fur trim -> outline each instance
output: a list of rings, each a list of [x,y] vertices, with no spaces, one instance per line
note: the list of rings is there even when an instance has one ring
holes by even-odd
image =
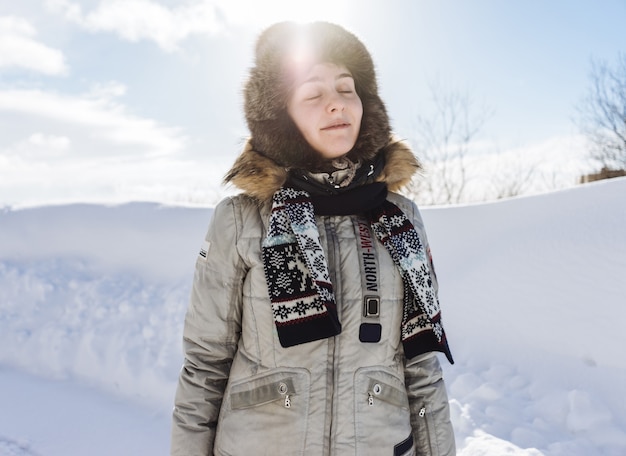
[[[369,53],[361,41],[356,36],[337,25],[325,22],[316,22],[300,26],[292,22],[282,22],[269,27],[260,36],[256,44],[255,62],[244,88],[244,112],[251,135],[250,142],[253,149],[275,161],[279,165],[289,169],[295,168],[313,171],[327,168],[327,163],[306,141],[287,113],[287,101],[293,87],[294,55],[305,55],[305,65],[326,62],[345,65],[355,79],[355,87],[363,106],[363,115],[359,135],[354,147],[347,155],[352,161],[371,160],[387,142],[390,132],[389,119],[384,105],[378,94],[378,89],[373,62]]]
[[[287,170],[283,167],[279,166],[276,162],[253,149],[252,142],[248,140],[243,150],[224,179],[224,183],[231,183],[242,190],[250,196],[262,202],[271,200],[273,193],[283,185],[287,177]]]
[[[383,152],[385,155],[385,165],[381,174],[377,179],[377,181],[386,183],[389,191],[394,192],[399,192],[410,183],[416,173],[421,170],[421,165],[417,158],[407,143],[397,137],[392,136],[389,143],[385,148]]]
[[[286,168],[278,165],[275,161],[254,149],[250,139],[246,144],[242,152],[229,172],[224,179],[225,183],[230,182],[247,194],[262,202],[270,201],[274,193],[285,183],[288,173]],[[386,183],[390,191],[395,192],[401,191],[403,187],[409,184],[414,175],[421,169],[421,165],[407,143],[394,136],[390,136],[387,145],[379,152],[384,154],[385,160],[385,165],[377,181]]]

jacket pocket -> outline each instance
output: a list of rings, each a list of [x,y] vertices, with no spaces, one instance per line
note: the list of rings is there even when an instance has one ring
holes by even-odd
[[[304,449],[309,409],[310,377],[308,371],[301,369],[289,369],[277,371],[272,371],[240,381],[234,382],[228,386],[218,422],[214,452],[219,455],[280,454],[300,455],[304,453]]]
[[[355,419],[356,455],[394,455],[399,448],[406,447],[407,436],[411,436],[410,413],[407,393],[403,381],[395,375],[380,368],[367,368],[358,370],[355,377]],[[413,455],[412,444],[411,446],[400,454],[404,455]]]

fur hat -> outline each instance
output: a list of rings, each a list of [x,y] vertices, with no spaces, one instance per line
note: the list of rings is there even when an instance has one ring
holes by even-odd
[[[261,34],[256,45],[255,61],[244,88],[244,111],[251,137],[249,142],[253,150],[286,169],[322,170],[328,167],[328,163],[307,142],[287,112],[287,101],[292,89],[294,80],[291,64],[304,56],[304,60],[310,63],[331,63],[344,65],[354,77],[356,91],[363,105],[363,113],[360,130],[355,146],[346,156],[353,161],[370,161],[390,140],[390,127],[386,109],[378,94],[378,88],[372,58],[362,42],[353,34],[338,25],[325,22],[317,22],[301,25],[291,22],[281,22],[270,27]]]

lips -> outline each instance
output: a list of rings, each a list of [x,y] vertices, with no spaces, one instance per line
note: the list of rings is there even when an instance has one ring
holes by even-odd
[[[342,120],[340,121],[332,122],[332,123],[322,128],[320,130],[327,131],[337,130],[349,127],[351,124],[348,122]]]

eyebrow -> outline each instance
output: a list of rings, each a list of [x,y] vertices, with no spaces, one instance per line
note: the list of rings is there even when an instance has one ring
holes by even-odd
[[[342,73],[337,76],[336,76],[335,80],[341,79],[344,78],[350,78],[354,79],[352,75],[348,73]]]
[[[344,78],[350,78],[354,79],[352,75],[348,73],[339,73],[335,78],[335,80],[343,79]],[[304,80],[302,84],[313,82],[318,82],[322,79],[321,78],[317,76],[313,76],[305,81]]]

